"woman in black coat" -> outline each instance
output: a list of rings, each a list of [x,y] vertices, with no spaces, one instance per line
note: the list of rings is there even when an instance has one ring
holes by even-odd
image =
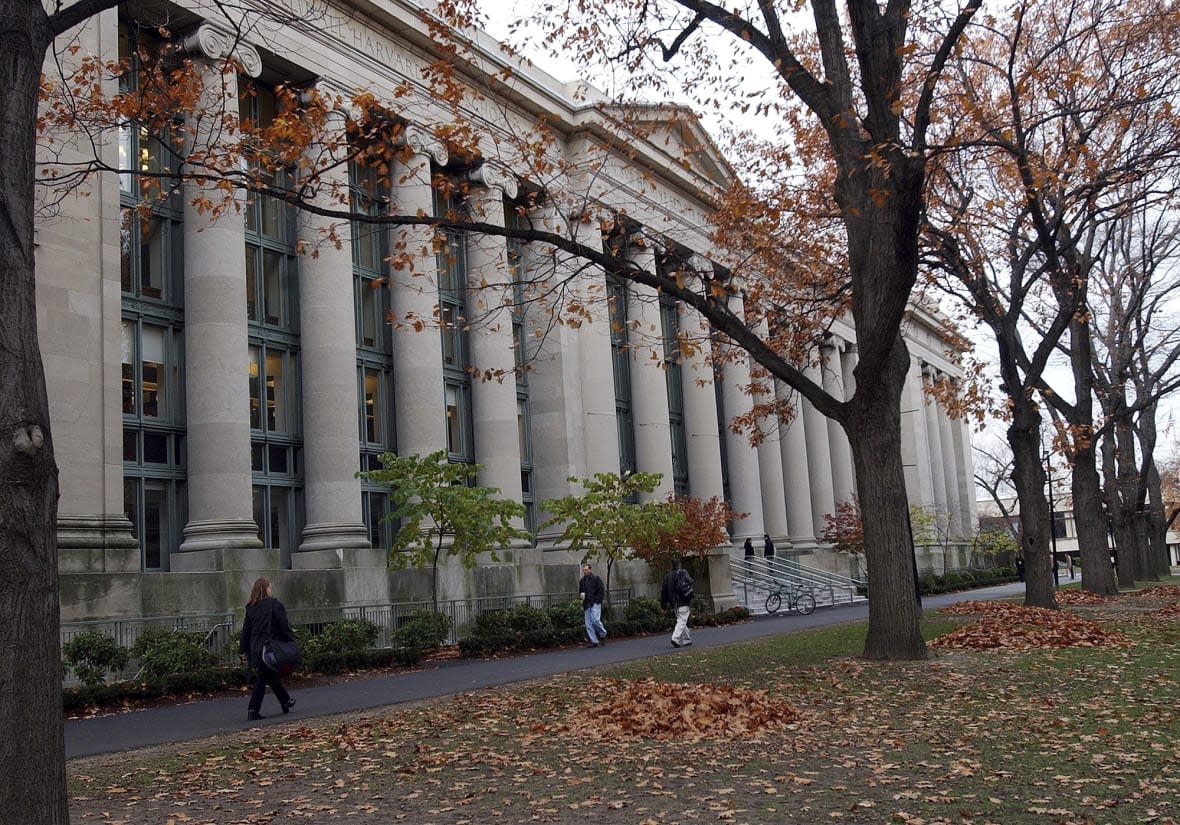
[[[263,662],[263,645],[270,640],[293,642],[294,638],[283,604],[272,595],[270,582],[265,578],[259,578],[254,582],[246,609],[244,622],[240,639],[240,653],[243,661],[247,661],[258,672],[258,678],[251,695],[248,708],[248,720],[262,719],[260,708],[268,684],[280,703],[283,713],[287,714],[295,703],[281,682],[280,673]]]

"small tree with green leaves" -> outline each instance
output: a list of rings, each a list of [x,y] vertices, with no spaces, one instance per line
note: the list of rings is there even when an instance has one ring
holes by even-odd
[[[606,562],[606,588],[609,595],[611,574],[614,563],[631,555],[636,547],[657,545],[661,534],[674,532],[683,524],[684,515],[679,506],[667,501],[638,501],[640,495],[653,493],[660,481],[661,474],[637,472],[623,476],[613,473],[596,473],[593,478],[568,477],[567,481],[582,485],[583,493],[544,501],[541,507],[553,516],[543,527],[564,524],[564,530],[558,540],[574,551],[581,551],[584,559],[604,558]]]
[[[359,473],[359,477],[388,488],[392,511],[383,518],[397,527],[391,541],[389,563],[396,568],[430,566],[432,574],[432,601],[436,613],[438,609],[438,563],[443,554],[459,557],[466,568],[474,568],[478,554],[486,553],[498,561],[497,551],[516,539],[530,539],[530,533],[513,523],[526,515],[523,504],[494,497],[499,489],[473,486],[482,465],[449,463],[445,451],[437,451],[426,456],[400,456],[388,452],[379,457],[383,468]],[[446,537],[453,539],[448,546]]]
[[[1008,554],[1008,558],[1014,558],[1021,548],[1013,536],[1010,530],[989,528],[979,530],[972,538],[971,543],[972,551],[977,554],[989,558],[993,558],[1001,554]]]

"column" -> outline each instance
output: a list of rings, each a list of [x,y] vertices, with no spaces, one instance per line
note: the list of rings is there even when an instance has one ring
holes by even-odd
[[[661,481],[649,498],[664,500],[674,489],[666,376],[662,367],[664,346],[658,296],[652,288],[629,282],[627,291],[628,299],[629,343],[632,407],[635,426],[636,460],[638,471],[660,473]],[[649,243],[645,245],[632,244],[628,257],[637,267],[655,271],[655,250]]]
[[[581,400],[582,419],[569,419],[562,425],[567,428],[581,427],[581,453],[584,463],[577,475],[591,477],[597,473],[617,473],[621,471],[619,448],[619,436],[615,394],[614,359],[611,337],[609,312],[606,299],[606,275],[600,270],[592,267],[585,276],[586,282],[577,287],[586,301],[592,320],[576,330],[577,372],[567,372],[565,383],[567,390]],[[576,263],[566,260],[565,264],[572,268]],[[577,434],[566,432],[571,441]]]
[[[764,531],[771,536],[780,552],[786,552],[785,540],[789,533],[782,447],[782,428],[778,421],[765,416],[760,419],[760,426],[766,437],[758,447],[759,476],[763,511]],[[768,329],[764,319],[759,325],[759,333],[763,340],[768,340]],[[761,397],[768,401],[773,401],[774,379],[768,375],[764,380],[770,382],[771,389],[770,398]]]
[[[901,396],[902,458],[906,481],[907,497],[911,504],[933,503],[932,464],[927,438],[922,373],[920,359],[912,358]]]
[[[685,338],[697,347],[684,360],[682,366],[686,432],[688,445],[688,462],[691,494],[699,499],[721,498],[725,492],[721,463],[720,438],[715,388],[712,367],[707,358],[711,344],[708,326],[695,310],[686,306],[680,314]],[[694,260],[693,265],[699,269],[712,266],[710,262]]]
[[[812,522],[817,534],[822,533],[827,523],[825,516],[834,514],[836,505],[829,444],[828,419],[809,402],[802,400],[805,431],[808,474],[811,485]],[[822,386],[821,367],[812,365],[805,369],[805,375],[816,384]]]
[[[780,381],[776,381],[776,391],[780,399],[790,399],[794,407],[794,417],[786,426],[780,443],[784,472],[789,536],[793,544],[814,542],[817,531],[813,521],[810,479],[807,458],[807,445],[802,396]]]
[[[473,366],[486,380],[474,376],[472,388],[474,435],[477,463],[484,466],[478,480],[480,485],[499,489],[501,498],[519,502],[522,494],[520,469],[521,459],[515,374],[515,354],[510,313],[513,293],[504,237],[471,234],[467,238],[469,300],[467,310],[471,325],[470,342]],[[472,189],[469,196],[473,219],[500,226],[505,223],[504,196],[515,198],[517,190],[515,180],[507,170],[486,163],[472,176],[482,187]]]
[[[934,507],[941,512],[945,513],[947,509],[945,463],[942,448],[937,403],[926,391],[934,378],[933,368],[925,364],[922,369],[923,389],[923,407],[928,447],[930,454],[930,460],[933,500]]]
[[[973,461],[973,452],[971,446],[970,428],[964,419],[959,418],[953,422],[958,473],[957,477],[959,498],[960,520],[960,535],[965,537],[974,534],[978,527],[978,520]]]
[[[334,220],[303,211],[299,216],[299,237],[317,253],[303,256],[299,261],[302,398],[304,445],[306,523],[298,553],[292,557],[292,568],[337,566],[343,560],[306,556],[310,552],[371,547],[362,518],[360,483],[354,476],[358,466],[357,372],[352,257],[349,245],[338,248],[331,238],[332,230],[345,234]],[[339,209],[349,198],[348,168],[332,145],[313,148],[313,157],[340,161],[317,178],[314,204]],[[343,115],[334,113],[330,122],[334,132],[329,138],[345,143]]]
[[[838,503],[850,500],[856,492],[853,470],[851,448],[843,427],[833,419],[827,419],[827,427],[834,499]],[[824,389],[836,400],[842,402],[852,395],[846,390],[843,365],[844,341],[839,339],[832,339],[829,345],[821,347],[822,362],[820,366]]]
[[[945,515],[947,527],[953,534],[960,532],[961,518],[958,484],[959,467],[956,455],[955,442],[952,430],[953,424],[946,411],[941,405],[937,405],[939,433],[944,467],[945,496],[946,504]]]
[[[262,547],[252,508],[246,284],[244,220],[240,211],[228,208],[214,224],[193,206],[195,198],[206,197],[219,204],[227,194],[213,186],[189,182],[184,188],[186,411],[188,520],[179,553],[172,559],[172,570],[228,569],[277,566],[277,550],[227,556],[229,549],[250,550]],[[209,58],[198,62],[205,85],[205,111],[221,107],[229,117],[238,111],[236,74],[223,59],[234,40],[209,26],[202,26],[187,44]],[[209,129],[221,119],[206,117],[196,141],[213,139]],[[253,77],[261,70],[257,53],[242,62]],[[238,55],[249,48],[237,43]]]
[[[725,433],[727,440],[730,488],[733,510],[746,513],[745,519],[738,520],[734,538],[749,536],[759,537],[765,532],[760,483],[759,456],[746,435],[734,433],[729,426],[730,420],[751,413],[753,402],[747,391],[750,381],[748,354],[731,344],[721,343],[723,384],[722,390]],[[745,314],[741,297],[735,296],[731,300],[737,305],[732,308],[739,317]]]
[[[601,270],[595,269],[570,284],[584,304],[594,315],[593,322],[576,328],[566,324],[553,325],[543,283],[547,280],[563,282],[573,277],[578,263],[548,245],[528,244],[522,254],[523,279],[526,285],[526,329],[546,329],[544,338],[526,337],[526,352],[532,368],[529,377],[535,487],[538,502],[572,493],[568,477],[619,471],[614,403],[612,370],[608,324],[602,294],[606,284]],[[530,218],[546,230],[562,234],[564,227],[550,201],[539,206]]]
[[[35,230],[36,282],[38,334],[48,393],[54,448],[59,465],[70,470],[59,474],[60,495],[57,520],[58,573],[139,572],[141,553],[124,508],[121,372],[122,339],[120,181],[114,176],[95,176],[86,182],[90,196],[73,199],[67,213],[75,220],[39,222]],[[94,45],[103,60],[118,59],[117,16],[106,14],[93,17],[88,25],[95,35]],[[105,146],[93,148],[113,167],[119,164],[117,141],[107,141]],[[87,618],[88,604],[62,604],[62,610],[83,611],[76,618]],[[72,59],[63,55],[72,67],[82,54]],[[112,78],[107,91],[114,92],[116,84]]]
[[[442,353],[436,315],[438,301],[437,260],[433,244],[434,233],[431,227],[407,225],[394,228],[392,243],[391,299],[393,315],[393,350],[397,444],[399,455],[426,455],[446,447],[446,426],[442,374]],[[445,146],[422,129],[410,125],[404,138],[413,153],[404,160],[395,162],[392,171],[393,210],[402,215],[432,215],[434,211],[433,190],[431,185],[432,161],[441,166],[449,159]]]

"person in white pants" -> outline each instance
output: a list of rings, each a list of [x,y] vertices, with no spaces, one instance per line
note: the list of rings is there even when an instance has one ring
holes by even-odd
[[[675,609],[676,621],[671,640],[672,646],[677,648],[693,644],[688,627],[688,621],[690,613],[690,606],[695,594],[693,581],[687,570],[684,569],[680,560],[676,559],[672,564],[672,569],[664,578],[661,590],[661,605],[666,609]]]

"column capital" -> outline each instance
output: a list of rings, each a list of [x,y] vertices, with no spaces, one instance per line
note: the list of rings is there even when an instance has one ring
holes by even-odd
[[[427,155],[439,166],[445,166],[449,160],[449,153],[444,143],[426,129],[415,124],[406,125],[402,138],[402,144],[410,149],[414,154]]]
[[[234,34],[209,23],[203,23],[182,38],[181,45],[186,52],[213,60],[220,60],[231,56],[242,66],[244,73],[253,78],[257,78],[262,72],[262,59],[257,49],[242,41]]]
[[[507,199],[516,199],[518,192],[518,183],[515,175],[509,168],[502,164],[489,162],[485,162],[467,175],[470,181],[483,185],[489,189],[499,188]]]
[[[829,334],[820,345],[820,349],[832,349],[839,353],[843,353],[846,349],[848,345],[847,341],[841,337],[833,334]]]

